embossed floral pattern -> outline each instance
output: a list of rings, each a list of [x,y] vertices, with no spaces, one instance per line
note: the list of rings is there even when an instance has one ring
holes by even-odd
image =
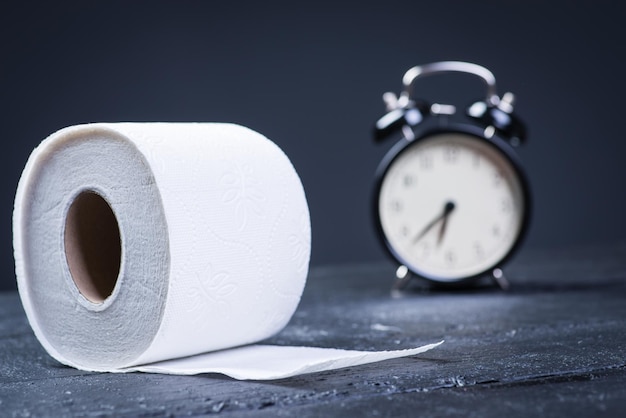
[[[252,214],[263,217],[265,196],[262,192],[262,186],[252,167],[247,164],[240,164],[230,163],[220,179],[220,183],[223,188],[222,198],[222,202],[233,207],[238,224],[239,230],[243,230],[247,225],[249,216]]]
[[[204,318],[204,311],[208,308],[210,304],[218,305],[221,311],[227,313],[230,308],[230,303],[227,298],[236,291],[238,286],[231,278],[230,274],[226,271],[214,271],[213,264],[207,263],[206,267],[195,275],[196,281],[196,285],[190,286],[188,293],[189,298],[188,311],[195,311],[194,321],[198,322]]]
[[[292,256],[297,267],[297,271],[301,273],[307,271],[310,251],[310,227],[308,214],[303,213],[299,216],[296,227],[293,229],[293,233],[288,237],[288,241],[292,249]]]

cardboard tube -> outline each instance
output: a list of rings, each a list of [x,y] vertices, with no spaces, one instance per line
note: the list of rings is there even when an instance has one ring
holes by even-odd
[[[121,255],[122,251],[118,224],[115,216],[111,208],[104,198],[92,191],[84,191],[76,196],[69,209],[66,217],[64,237],[65,255],[72,278],[79,291],[85,298],[94,303],[101,303],[111,295],[116,284],[120,269]]]

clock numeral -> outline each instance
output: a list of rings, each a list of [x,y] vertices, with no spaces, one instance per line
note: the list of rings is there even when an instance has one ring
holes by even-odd
[[[479,168],[481,164],[481,157],[479,153],[475,153],[473,156],[472,161],[474,169],[475,168]]]
[[[420,256],[420,258],[423,258],[424,259],[429,257],[430,253],[430,246],[427,242],[423,242],[418,248],[418,252]]]
[[[421,155],[419,158],[419,165],[421,169],[431,169],[433,166],[433,160],[431,155]]]
[[[501,203],[501,209],[503,213],[508,214],[512,212],[513,207],[512,203],[510,199],[503,199]]]
[[[454,146],[452,145],[444,148],[444,161],[451,163],[455,163],[457,161],[459,153],[459,149],[458,146]]]
[[[415,183],[415,177],[410,174],[406,174],[403,178],[403,183],[406,188],[413,186]]]
[[[474,242],[473,246],[473,250],[476,258],[478,260],[482,260],[484,257],[484,250],[480,242]]]
[[[403,208],[403,205],[401,201],[397,200],[393,200],[391,203],[391,209],[395,212],[401,212]]]
[[[500,226],[498,225],[493,225],[491,231],[493,236],[495,237],[499,237],[501,234]]]
[[[410,231],[407,225],[404,226],[403,225],[400,231],[400,234],[405,238],[409,236],[410,235]]]
[[[494,187],[498,188],[502,183],[503,181],[503,176],[501,172],[497,171],[496,171],[493,176],[493,183]]]
[[[448,265],[452,265],[456,264],[457,258],[456,253],[451,250],[450,250],[446,252],[444,256],[445,257],[445,261]]]

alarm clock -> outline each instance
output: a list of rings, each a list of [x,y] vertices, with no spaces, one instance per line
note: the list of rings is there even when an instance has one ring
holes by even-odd
[[[445,61],[418,66],[408,69],[403,78],[403,90],[399,96],[389,92],[382,95],[388,112],[375,123],[375,141],[381,141],[398,132],[400,139],[384,157],[376,172],[374,199],[374,216],[377,230],[387,252],[399,264],[394,288],[402,290],[413,277],[424,279],[433,284],[467,284],[490,275],[503,289],[509,286],[501,267],[519,247],[528,228],[531,208],[528,180],[514,149],[526,140],[526,127],[513,112],[514,96],[510,93],[497,95],[494,75],[484,67],[468,62]],[[445,73],[464,73],[480,78],[486,86],[486,98],[470,105],[465,112],[458,112],[455,105],[425,102],[414,94],[414,83],[420,78]]]

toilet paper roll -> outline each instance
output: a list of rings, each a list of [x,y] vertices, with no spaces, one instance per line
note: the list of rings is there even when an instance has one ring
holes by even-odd
[[[243,379],[267,379],[363,363],[425,351],[431,346],[405,351],[374,353],[294,347],[250,346],[229,351],[224,349],[255,343],[280,331],[289,321],[298,304],[306,280],[310,251],[310,223],[307,203],[300,180],[288,159],[275,144],[252,130],[233,124],[118,123],[81,125],[63,129],[48,137],[30,156],[19,183],[14,208],[14,246],[18,289],[30,324],[45,349],[60,362],[86,371],[142,371],[190,374],[216,371]],[[221,352],[188,357],[217,350]],[[154,362],[184,358],[159,364]]]

